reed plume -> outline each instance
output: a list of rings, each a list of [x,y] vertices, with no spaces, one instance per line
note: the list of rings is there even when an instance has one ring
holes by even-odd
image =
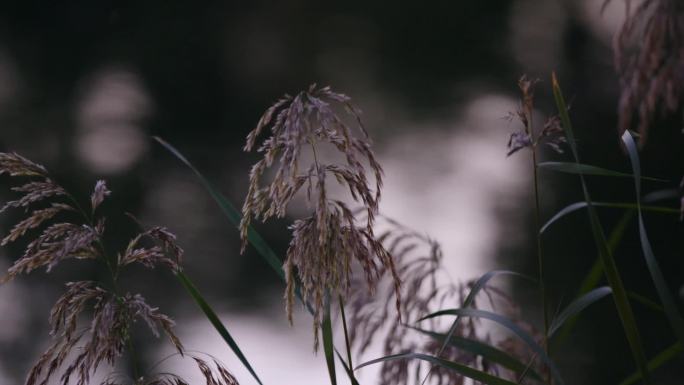
[[[681,105],[684,100],[684,4],[679,0],[643,0],[632,10],[632,0],[625,0],[627,12],[626,20],[614,38],[613,46],[615,67],[620,79],[621,94],[618,107],[619,119],[618,127],[621,135],[625,130],[635,128],[640,134],[640,144],[644,144],[647,139],[649,127],[657,117],[676,116],[684,122],[684,110]],[[608,4],[612,0],[606,0],[604,6]]]
[[[534,95],[535,87],[539,80],[527,78],[527,75],[522,75],[518,82],[518,86],[521,92],[521,98],[519,106],[516,111],[509,113],[507,118],[510,122],[517,119],[521,124],[522,128],[515,131],[510,135],[508,143],[508,150],[507,157],[526,147],[533,150],[537,148],[539,144],[544,144],[552,148],[555,152],[562,153],[563,151],[562,146],[566,141],[561,125],[560,118],[556,115],[548,117],[541,128],[536,128],[533,121],[534,105]]]
[[[368,288],[372,290],[382,270],[388,269],[394,278],[395,290],[399,298],[399,282],[391,256],[374,234],[373,225],[381,194],[383,172],[372,151],[369,137],[361,122],[358,111],[348,96],[333,91],[328,87],[317,88],[314,84],[295,96],[286,95],[269,108],[260,119],[255,129],[249,133],[244,151],[253,151],[257,146],[258,137],[265,131],[271,132],[256,150],[264,155],[251,169],[249,189],[242,209],[243,217],[240,226],[244,252],[247,242],[249,226],[253,217],[265,221],[272,217],[284,217],[288,206],[298,192],[305,187],[307,204],[313,211],[310,216],[295,221],[290,227],[293,233],[284,264],[287,283],[285,298],[288,317],[291,322],[296,287],[299,281],[303,300],[313,308],[314,317],[315,349],[318,341],[318,330],[324,316],[324,308],[330,297],[345,296],[351,287],[352,262],[356,262],[362,267]],[[329,198],[325,179],[330,176],[347,189],[353,200],[361,205],[366,217],[361,224],[344,202]],[[321,144],[330,145],[340,153],[344,161],[337,164],[324,164],[318,159],[317,150]],[[302,167],[300,163],[302,151],[312,151],[313,161],[310,165]],[[262,175],[273,166],[276,172],[270,183],[261,186]],[[374,180],[373,189],[367,176],[364,161],[368,164]],[[347,113],[341,117],[337,110],[343,110]],[[358,129],[359,136],[355,135],[352,128]]]
[[[61,370],[59,381],[62,385],[68,385],[73,377],[78,385],[89,384],[92,376],[102,364],[114,365],[119,357],[132,348],[131,329],[137,321],[145,323],[152,334],[158,337],[163,333],[181,356],[185,354],[185,349],[173,331],[174,320],[147,303],[141,294],[124,292],[118,287],[118,277],[124,267],[136,263],[152,268],[158,266],[166,267],[175,273],[181,270],[182,249],[176,244],[176,236],[163,227],[154,227],[139,234],[130,241],[126,249],[115,258],[111,258],[105,251],[102,240],[106,228],[105,219],[97,210],[111,193],[104,180],[97,181],[90,199],[90,210],[83,210],[76,199],[52,179],[44,167],[14,153],[0,153],[0,173],[31,180],[11,190],[21,195],[16,199],[6,203],[0,211],[12,208],[19,208],[29,212],[28,217],[14,225],[2,242],[3,247],[42,227],[42,231],[28,243],[22,256],[14,262],[0,282],[5,283],[19,275],[44,267],[49,272],[65,259],[92,259],[104,263],[110,271],[112,282],[108,287],[99,282],[87,281],[67,282],[65,292],[54,304],[49,319],[52,343],[30,370],[25,385],[45,385]],[[214,370],[206,361],[190,355],[210,385],[233,385],[237,383],[224,367],[215,361]],[[148,384],[189,385],[180,377],[169,373],[147,379],[142,377],[124,382],[136,385]],[[83,327],[79,321],[89,311],[90,321]],[[122,384],[106,379],[102,384]],[[56,223],[47,224],[57,219]]]

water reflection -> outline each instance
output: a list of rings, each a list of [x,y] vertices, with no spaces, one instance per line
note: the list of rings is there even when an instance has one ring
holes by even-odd
[[[85,85],[77,111],[78,131],[76,139],[78,155],[92,171],[101,174],[110,174],[123,172],[132,166],[148,149],[148,139],[142,130],[141,125],[151,112],[151,103],[138,77],[129,71],[118,69],[106,69],[96,75]]]

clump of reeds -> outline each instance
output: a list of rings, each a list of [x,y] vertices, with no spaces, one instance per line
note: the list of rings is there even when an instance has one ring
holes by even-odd
[[[449,345],[442,349],[442,343],[434,338],[425,337],[430,333],[446,333],[446,330],[440,330],[441,324],[434,318],[423,321],[420,328],[403,322],[412,323],[433,312],[461,302],[466,298],[475,281],[454,282],[443,266],[443,254],[441,246],[436,240],[410,229],[391,219],[384,218],[390,228],[379,236],[395,259],[397,273],[402,282],[401,295],[401,319],[393,315],[396,292],[392,288],[394,277],[384,269],[378,285],[378,295],[371,295],[355,286],[348,302],[349,309],[350,339],[361,355],[375,341],[381,341],[384,356],[413,352],[427,353],[454,362],[465,365],[505,378],[515,379],[514,374],[478,355]],[[438,366],[426,368],[424,363],[416,360],[389,360],[382,363],[378,384],[395,385],[422,384],[425,375],[434,384],[465,384],[466,378],[457,372]],[[531,354],[515,339],[509,338],[494,342],[478,318],[461,319],[452,336],[496,345],[515,356],[528,360]],[[529,330],[534,328],[520,319],[518,310],[511,299],[503,291],[487,284],[481,291],[482,296],[470,305],[475,309],[486,307],[499,309]]]
[[[114,365],[117,359],[132,348],[131,328],[138,321],[144,322],[156,337],[163,332],[181,356],[186,351],[173,330],[173,320],[146,302],[142,294],[123,292],[118,285],[118,277],[124,267],[136,262],[150,268],[162,265],[175,273],[179,271],[183,250],[176,244],[176,236],[163,227],[154,227],[142,232],[131,240],[125,250],[115,257],[105,252],[102,240],[106,227],[104,216],[100,215],[98,209],[110,192],[104,181],[98,181],[91,196],[89,209],[85,211],[74,197],[52,179],[44,167],[14,153],[0,153],[0,175],[7,174],[13,177],[29,179],[22,185],[11,189],[21,197],[5,204],[0,211],[12,208],[19,208],[29,212],[29,216],[15,225],[1,242],[3,246],[26,235],[31,231],[43,227],[42,231],[29,242],[23,254],[8,270],[1,282],[6,282],[21,274],[43,267],[49,272],[65,259],[91,259],[105,263],[111,274],[111,283],[87,281],[67,282],[65,292],[54,304],[49,319],[52,343],[30,370],[25,385],[45,385],[61,369],[60,384],[68,385],[73,377],[78,385],[89,385],[91,377],[102,364]],[[237,383],[223,366],[215,362],[216,371],[200,358],[190,355],[210,385],[231,385]],[[181,377],[171,374],[147,378],[136,373],[134,384],[188,384]],[[82,325],[80,319],[87,311],[91,311],[89,324]],[[119,384],[108,379],[102,384]]]
[[[676,114],[684,119],[684,112],[681,106],[684,99],[684,3],[679,0],[643,0],[632,11],[631,0],[626,0],[627,18],[614,39],[614,56],[615,66],[620,79],[621,93],[618,110],[620,135],[626,130],[636,127],[640,134],[640,144],[645,143],[649,127],[657,116],[670,116]]]
[[[243,218],[240,226],[244,250],[247,240],[248,228],[253,217],[264,221],[272,217],[284,217],[288,206],[298,192],[304,188],[307,203],[313,210],[310,216],[297,220],[291,225],[292,237],[284,265],[287,283],[285,298],[288,317],[291,321],[296,286],[300,285],[303,300],[312,307],[314,315],[314,330],[317,344],[317,332],[324,316],[324,308],[330,297],[346,296],[352,283],[352,263],[356,262],[362,267],[367,285],[371,291],[382,271],[388,270],[393,278],[396,293],[399,298],[399,281],[391,255],[374,234],[373,226],[381,194],[383,172],[372,151],[369,137],[360,120],[359,113],[348,96],[333,91],[328,87],[318,88],[314,85],[294,96],[286,95],[267,110],[247,138],[245,152],[257,148],[257,139],[263,131],[269,131],[269,135],[256,150],[264,155],[251,169],[249,190],[243,206]],[[326,181],[330,176],[347,189],[353,200],[362,205],[366,217],[362,224],[344,202],[329,198]],[[344,161],[336,164],[324,164],[316,154],[321,144],[331,145],[341,154]],[[275,174],[269,184],[261,185],[262,175],[271,167],[275,167]],[[308,165],[300,165],[302,153],[310,150],[314,160]],[[366,174],[368,166],[375,181],[373,188]],[[339,116],[340,109],[346,111],[346,115]],[[354,133],[352,128],[357,128],[360,135]]]

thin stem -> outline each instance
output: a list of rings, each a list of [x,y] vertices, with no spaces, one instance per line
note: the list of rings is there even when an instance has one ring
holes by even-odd
[[[132,339],[130,334],[129,333],[127,340],[127,345],[129,352],[132,368],[134,375],[135,381],[137,382],[140,378],[140,371],[138,366],[138,362],[133,344]]]
[[[341,295],[338,297],[340,309],[343,325],[344,334],[347,353],[348,364],[349,368],[353,368],[351,351],[351,347],[348,334],[348,330],[347,325],[343,299]]]
[[[112,289],[119,302],[123,305],[123,298],[120,293],[118,285],[118,263],[115,259],[110,259],[107,254],[103,242],[98,235],[96,241],[100,254],[106,265],[109,271],[112,284]],[[71,194],[67,193],[66,196],[74,205],[77,210],[82,216],[85,221],[91,228],[95,228],[94,212],[89,213],[82,208],[77,199],[74,198]],[[133,345],[132,336],[128,332],[127,339],[127,346],[131,360],[131,364],[136,382],[140,377],[140,371],[138,367],[138,361],[136,357],[135,350]]]
[[[539,274],[539,282],[542,305],[544,329],[543,340],[543,346],[546,351],[547,355],[549,355],[548,337],[549,324],[548,313],[548,304],[544,278],[544,265],[541,242],[541,235],[538,230],[541,228],[540,209],[539,178],[538,177],[536,145],[533,145],[531,149],[532,151],[532,161],[534,180],[535,212],[535,229],[537,249],[537,254]]]

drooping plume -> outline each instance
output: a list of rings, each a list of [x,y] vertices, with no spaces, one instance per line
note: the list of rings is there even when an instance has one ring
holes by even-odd
[[[397,279],[391,256],[376,238],[373,229],[374,218],[377,213],[382,184],[382,170],[371,149],[370,139],[359,118],[359,111],[352,105],[350,97],[333,91],[328,87],[318,88],[313,84],[309,89],[294,96],[286,95],[267,110],[247,138],[246,151],[255,149],[260,134],[268,130],[268,135],[256,150],[264,155],[251,169],[249,189],[243,207],[243,217],[240,227],[244,250],[248,240],[248,229],[252,218],[266,220],[272,217],[284,217],[289,204],[300,190],[305,189],[305,199],[313,211],[310,216],[295,221],[291,227],[293,234],[284,265],[287,282],[286,298],[288,316],[291,320],[295,289],[298,280],[303,298],[314,310],[314,330],[317,331],[324,315],[323,309],[330,296],[348,293],[351,280],[352,262],[356,262],[362,267],[369,287],[373,287],[381,269],[388,268]],[[327,177],[331,177],[346,188],[353,200],[362,206],[366,219],[361,223],[344,203],[329,197],[326,182]],[[343,161],[333,164],[322,163],[317,154],[322,144],[332,147],[340,154]],[[266,170],[272,167],[276,170],[271,182],[262,186],[261,180]],[[300,165],[303,152],[310,152],[313,158],[310,164]],[[372,173],[374,184],[369,181],[366,169]]]

